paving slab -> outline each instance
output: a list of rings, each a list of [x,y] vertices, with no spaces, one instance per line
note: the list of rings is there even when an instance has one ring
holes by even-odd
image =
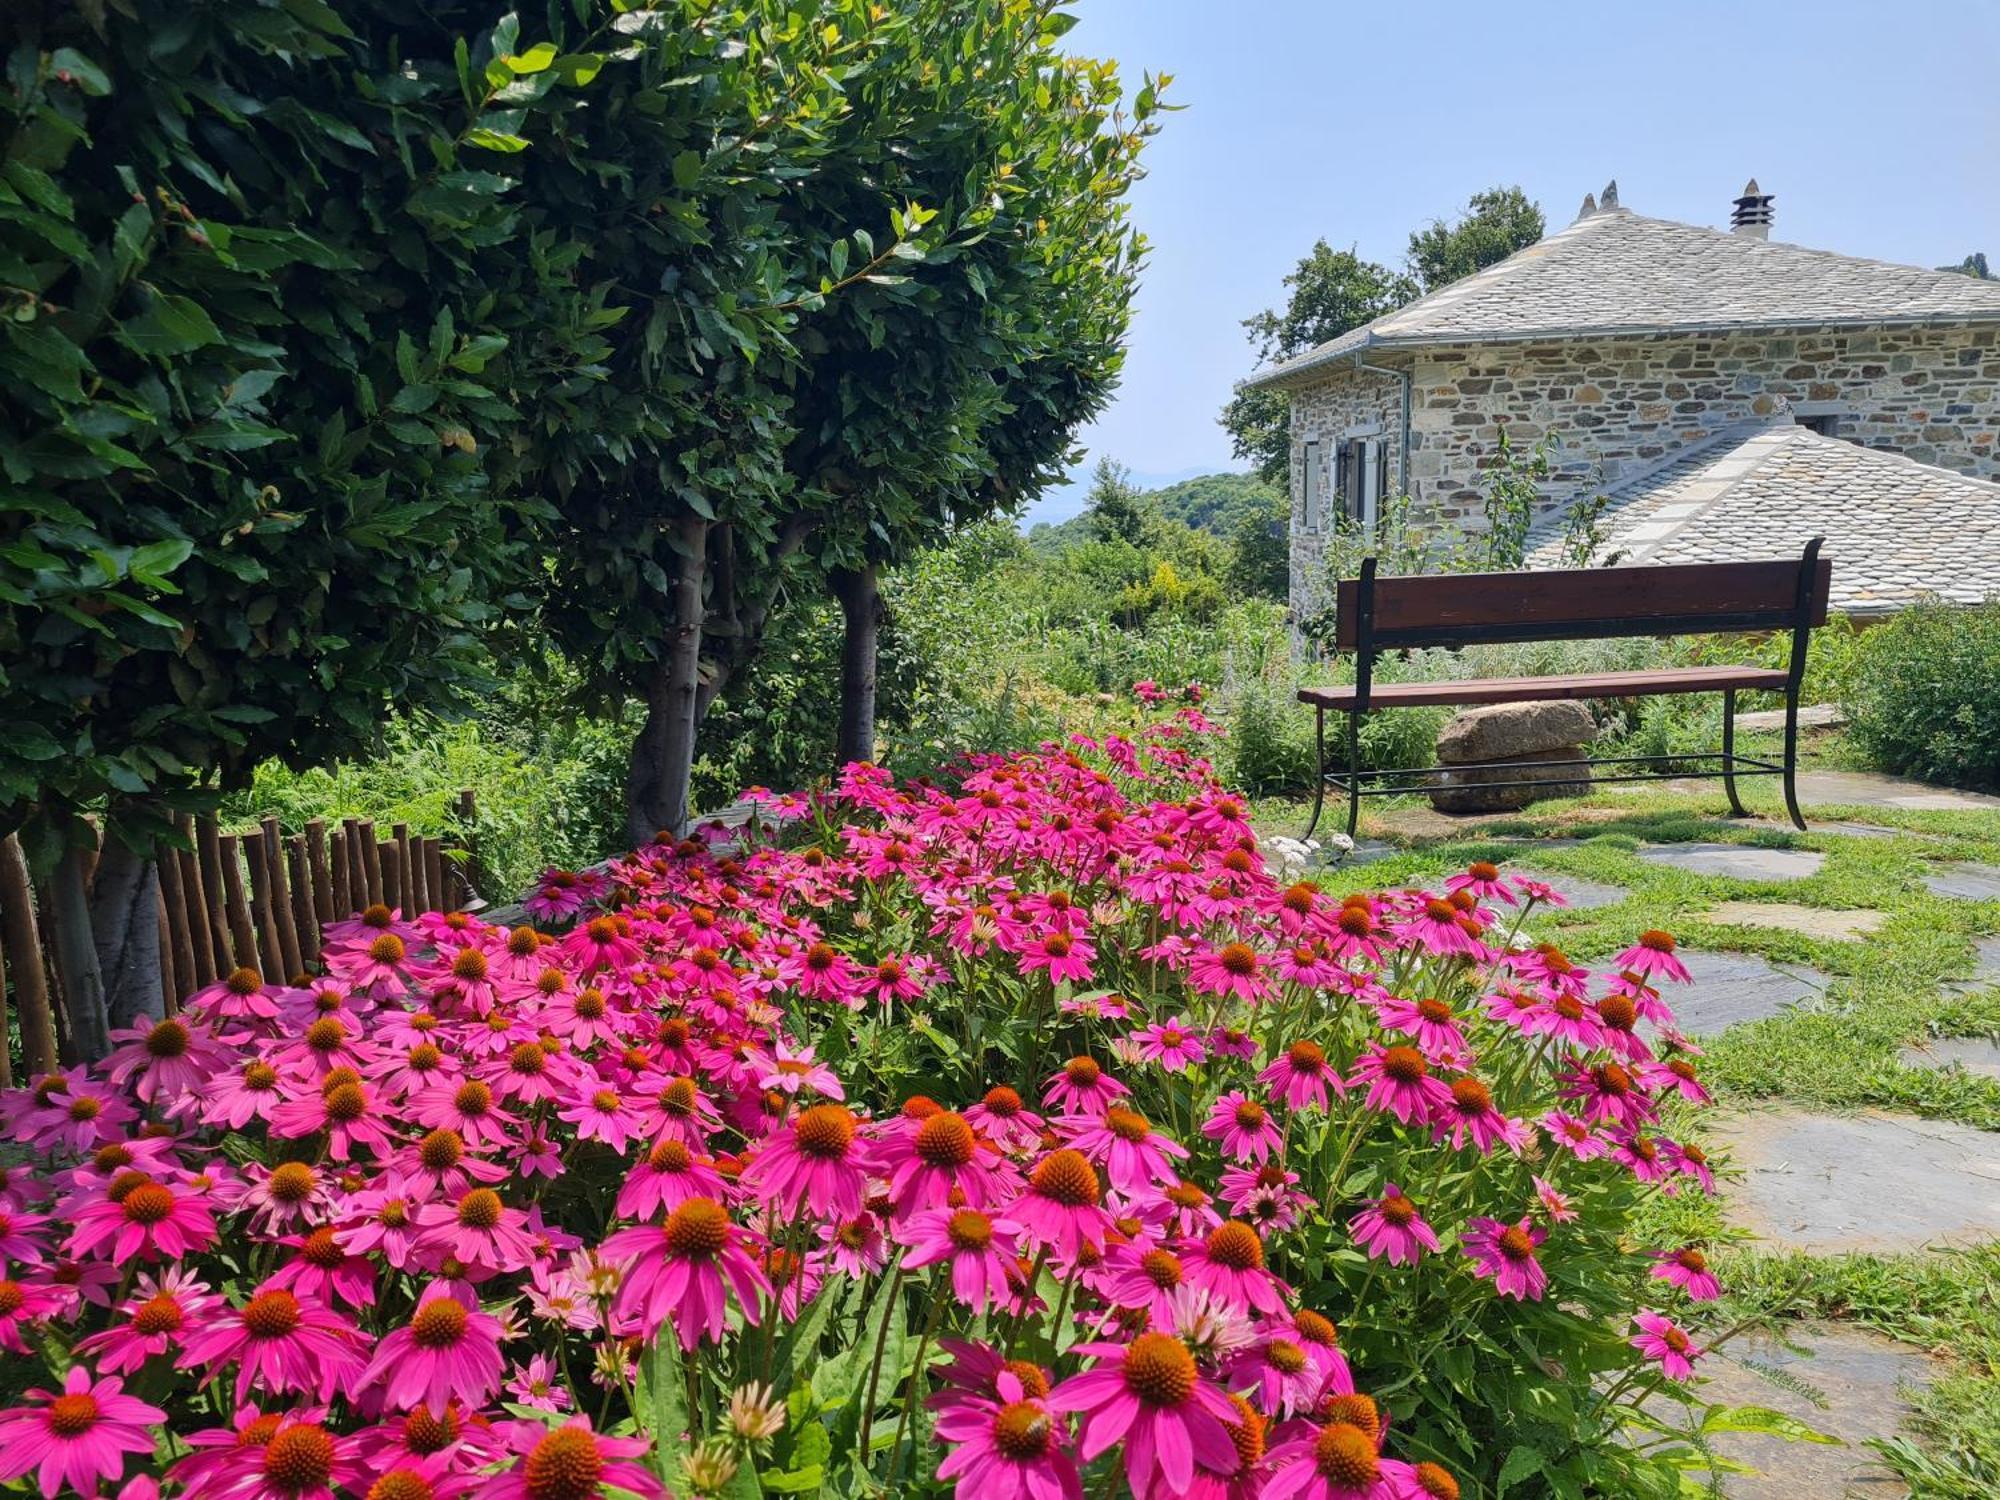
[[[1751,1230],[1773,1247],[1820,1254],[1908,1252],[1934,1246],[1984,1242],[2000,1235],[2000,1136],[1955,1123],[1870,1111],[1848,1117],[1787,1109],[1717,1116],[1707,1128],[1711,1146],[1726,1151],[1743,1177],[1724,1190],[1728,1220]]]
[[[2000,867],[1970,862],[1942,862],[1932,866],[1933,873],[1924,876],[1924,884],[1933,894],[1971,900],[2000,900]]]
[[[1930,1384],[1933,1364],[1921,1350],[1868,1330],[1829,1324],[1812,1324],[1793,1329],[1785,1342],[1768,1335],[1746,1335],[1733,1340],[1697,1366],[1709,1378],[1699,1393],[1704,1402],[1762,1406],[1784,1412],[1818,1431],[1843,1439],[1843,1446],[1792,1442],[1766,1434],[1721,1434],[1712,1441],[1722,1456],[1754,1466],[1758,1473],[1725,1475],[1720,1493],[1732,1500],[1889,1500],[1910,1493],[1867,1442],[1894,1437],[1910,1412],[1905,1394]],[[1758,1374],[1758,1366],[1784,1372],[1815,1388],[1825,1401],[1823,1406]]]
[[[2000,808],[2000,797],[1926,783],[1872,772],[1814,770],[1800,772],[1796,782],[1801,804],[1877,806],[1921,810]]]
[[[1946,992],[1959,995],[1977,993],[2000,984],[2000,934],[1974,939],[1974,971],[1967,977],[1948,981],[1944,986]]]
[[[1642,860],[1700,874],[1770,882],[1798,879],[1812,876],[1823,866],[1826,856],[1816,851],[1723,843],[1688,843],[1646,845],[1637,852]]]
[[[1868,909],[1842,910],[1809,907],[1794,904],[1731,901],[1721,903],[1701,914],[1701,921],[1719,924],[1778,928],[1821,940],[1850,940],[1876,931],[1887,918],[1883,912]]]
[[[1956,1068],[1975,1075],[2000,1080],[2000,1042],[1990,1038],[1949,1037],[1934,1039],[1904,1048],[1899,1056],[1906,1066],[1936,1070]]]
[[[1820,822],[1812,821],[1809,830],[1814,833],[1833,833],[1850,837],[1874,839],[1902,836],[1922,838],[1927,836],[1872,823],[1849,821]]]
[[[1776,731],[1784,729],[1786,722],[1786,711],[1782,708],[1737,713],[1734,724],[1739,732]],[[1797,722],[1801,728],[1815,729],[1836,726],[1845,722],[1845,715],[1838,705],[1802,705],[1797,712]]]
[[[1798,1004],[1818,999],[1829,985],[1827,977],[1812,969],[1796,966],[1780,967],[1756,955],[1683,949],[1678,954],[1692,976],[1692,984],[1664,986],[1665,997],[1674,1010],[1679,1028],[1693,1036],[1711,1036],[1734,1025],[1773,1017]]]

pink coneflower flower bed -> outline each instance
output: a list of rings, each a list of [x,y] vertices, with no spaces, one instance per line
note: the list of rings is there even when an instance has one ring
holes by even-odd
[[[997,1500],[1343,1497],[1407,1500],[1490,1492],[1533,1410],[1586,1413],[1539,1452],[1568,1452],[1604,1493],[1673,1492],[1671,1465],[1632,1445],[1631,1403],[1698,1387],[1703,1306],[1721,1293],[1702,1246],[1638,1243],[1633,1214],[1649,1196],[1711,1190],[1710,1166],[1683,1126],[1706,1096],[1658,987],[1686,974],[1657,930],[1590,970],[1523,934],[1551,893],[1482,862],[1443,888],[1344,895],[1277,875],[1204,756],[1213,726],[1189,706],[1135,737],[1050,744],[907,785],[860,765],[817,794],[758,797],[765,816],[735,842],[663,839],[586,876],[549,871],[521,928],[371,908],[327,927],[320,971],[287,983],[243,969],[185,1000],[174,1018],[116,1035],[112,1054],[0,1096],[0,1481],[39,1495],[285,1500],[742,1496],[800,1488]]]

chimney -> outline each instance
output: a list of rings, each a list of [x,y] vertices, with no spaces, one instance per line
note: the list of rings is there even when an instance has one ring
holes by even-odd
[[[1772,207],[1773,195],[1763,193],[1754,178],[1747,182],[1741,196],[1734,200],[1731,227],[1733,233],[1762,241],[1768,239],[1773,217]]]
[[[1607,183],[1599,199],[1599,206],[1601,211],[1612,211],[1620,208],[1617,185],[1615,179]]]
[[[1597,213],[1597,205],[1594,195],[1586,193],[1581,206],[1576,217],[1579,220]]]

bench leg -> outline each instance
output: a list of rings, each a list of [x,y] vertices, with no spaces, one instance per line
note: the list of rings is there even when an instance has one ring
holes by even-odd
[[[1786,805],[1792,821],[1800,831],[1806,831],[1807,825],[1799,806],[1796,793],[1796,771],[1798,736],[1798,688],[1795,684],[1788,689],[1786,707],[1785,747],[1783,766],[1783,789]]]
[[[1360,756],[1359,739],[1360,713],[1351,709],[1348,714],[1348,785],[1349,801],[1347,833],[1350,840],[1356,837],[1361,799],[1361,790],[1359,786],[1359,762]]]
[[[1725,689],[1723,696],[1723,713],[1724,719],[1722,733],[1723,779],[1733,816],[1741,818],[1749,815],[1739,796],[1734,770],[1734,741],[1735,689]]]
[[[1322,813],[1326,783],[1326,767],[1324,733],[1324,706],[1315,708],[1314,799],[1309,822],[1302,836],[1302,840],[1310,840],[1316,828]]]

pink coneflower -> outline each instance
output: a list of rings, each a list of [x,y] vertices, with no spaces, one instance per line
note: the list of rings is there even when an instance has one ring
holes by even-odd
[[[1327,1376],[1314,1362],[1308,1349],[1282,1329],[1262,1336],[1232,1357],[1224,1372],[1231,1387],[1254,1395],[1259,1408],[1275,1417],[1286,1417],[1312,1410]]]
[[[388,1407],[403,1411],[421,1402],[435,1415],[441,1415],[455,1397],[476,1410],[499,1388],[504,1368],[499,1342],[502,1330],[499,1320],[480,1311],[476,1304],[457,1296],[444,1286],[434,1283],[425,1289],[408,1324],[384,1336],[356,1384],[362,1390],[379,1384]]]
[[[1518,1155],[1531,1141],[1531,1132],[1526,1124],[1503,1114],[1496,1108],[1489,1089],[1482,1081],[1468,1075],[1454,1080],[1449,1086],[1449,1100],[1438,1107],[1433,1117],[1434,1136],[1440,1140],[1448,1136],[1453,1149],[1462,1148],[1469,1140],[1481,1154],[1490,1154],[1495,1144],[1502,1144]]]
[[[1188,1149],[1155,1131],[1146,1117],[1122,1105],[1111,1105],[1101,1117],[1083,1116],[1060,1120],[1057,1125],[1067,1142],[1093,1164],[1102,1166],[1112,1186],[1129,1195],[1178,1178],[1172,1159],[1186,1160]]]
[[[1452,1090],[1430,1073],[1428,1061],[1418,1049],[1403,1045],[1383,1046],[1376,1042],[1356,1063],[1353,1078],[1354,1084],[1367,1083],[1366,1103],[1369,1108],[1392,1114],[1405,1125],[1429,1123],[1452,1104]]]
[[[508,1128],[519,1123],[517,1118],[499,1107],[493,1087],[477,1078],[460,1081],[444,1080],[409,1099],[407,1112],[418,1123],[430,1128],[452,1130],[467,1144],[478,1150],[503,1145]]]
[[[1609,1154],[1611,1147],[1609,1142],[1597,1134],[1590,1123],[1578,1117],[1559,1110],[1551,1110],[1542,1117],[1542,1126],[1556,1144],[1571,1153],[1579,1160],[1592,1160]]]
[[[1445,1001],[1435,998],[1411,1000],[1390,995],[1377,1006],[1379,1021],[1385,1028],[1410,1035],[1431,1060],[1442,1065],[1456,1065],[1469,1054],[1469,1049],[1451,1006]]]
[[[281,1101],[279,1072],[266,1061],[252,1060],[239,1070],[222,1072],[212,1077],[204,1087],[200,1117],[206,1123],[240,1130],[253,1119],[267,1116]]]
[[[481,1500],[593,1500],[607,1489],[625,1491],[641,1500],[657,1500],[666,1493],[662,1484],[644,1464],[636,1461],[651,1450],[650,1438],[616,1439],[593,1433],[588,1417],[579,1416],[551,1431],[538,1422],[515,1423],[508,1442],[520,1460],[503,1474],[482,1483]]]
[[[1705,1351],[1694,1344],[1686,1332],[1671,1319],[1655,1311],[1642,1311],[1633,1318],[1639,1333],[1628,1342],[1645,1357],[1657,1361],[1668,1379],[1684,1381],[1691,1377],[1695,1362]]]
[[[1706,1194],[1715,1193],[1715,1180],[1706,1154],[1700,1147],[1690,1142],[1668,1142],[1664,1143],[1663,1149],[1672,1168],[1677,1173],[1694,1178]],[[1672,1195],[1673,1188],[1670,1184],[1667,1190]]]
[[[1154,1024],[1133,1033],[1131,1040],[1137,1044],[1137,1055],[1141,1060],[1156,1062],[1168,1073],[1177,1073],[1201,1063],[1207,1051],[1203,1038],[1183,1017],[1176,1017],[1169,1021]]]
[[[1052,984],[1066,982],[1087,982],[1092,976],[1091,960],[1096,956],[1095,947],[1085,938],[1056,930],[1037,939],[1018,955],[1018,962],[1023,975],[1045,969]]]
[[[1295,1110],[1311,1106],[1324,1110],[1328,1108],[1328,1087],[1344,1097],[1349,1085],[1330,1064],[1319,1043],[1303,1039],[1293,1043],[1256,1077],[1268,1086],[1273,1099]]]
[[[1563,1075],[1559,1088],[1561,1097],[1580,1101],[1584,1118],[1593,1124],[1608,1124],[1635,1129],[1653,1118],[1657,1111],[1627,1068],[1615,1061],[1571,1068]]]
[[[328,1153],[335,1161],[347,1162],[359,1145],[371,1156],[391,1155],[392,1141],[384,1121],[372,1112],[375,1104],[365,1085],[351,1074],[336,1080],[329,1074],[330,1087],[324,1086],[279,1105],[268,1113],[272,1135],[284,1138],[301,1138],[324,1133],[328,1139]]]
[[[900,1228],[899,1237],[908,1248],[902,1264],[912,1270],[947,1261],[954,1297],[977,1314],[1008,1297],[1008,1274],[1017,1261],[1019,1231],[1013,1223],[971,1208],[945,1208],[915,1214]]]
[[[25,1283],[0,1275],[0,1348],[26,1357],[31,1351],[23,1336],[43,1320],[61,1312],[62,1301],[48,1286],[32,1283]]]
[[[1026,1109],[1020,1094],[1010,1086],[998,1085],[988,1090],[979,1103],[963,1111],[966,1121],[984,1133],[1003,1150],[1012,1152],[1030,1149],[1037,1143],[1044,1121],[1041,1116]]]
[[[294,1249],[295,1256],[277,1269],[265,1284],[266,1288],[286,1288],[304,1297],[329,1304],[343,1303],[354,1309],[374,1305],[375,1267],[365,1254],[355,1253],[341,1240],[333,1226],[323,1225],[306,1234],[286,1236],[279,1242]]]
[[[124,1044],[109,1054],[101,1065],[111,1082],[130,1087],[135,1096],[148,1103],[172,1103],[197,1090],[226,1063],[228,1052],[204,1032],[177,1018],[168,1018],[152,1024],[112,1033],[114,1039],[124,1039]]]
[[[1462,872],[1449,877],[1445,883],[1446,893],[1452,894],[1462,890],[1470,891],[1478,900],[1497,900],[1510,905],[1516,904],[1516,899],[1495,863],[1486,861],[1474,861]]]
[[[557,867],[550,867],[543,872],[534,890],[522,903],[522,907],[530,916],[552,925],[562,922],[580,911],[592,897],[594,888],[575,872]]]
[[[1641,1063],[1636,1071],[1641,1082],[1650,1089],[1676,1092],[1683,1099],[1696,1104],[1705,1104],[1711,1101],[1710,1093],[1699,1081],[1693,1064],[1685,1056],[1675,1055],[1660,1060]]]
[[[518,1403],[538,1410],[557,1413],[569,1410],[572,1404],[571,1392],[559,1382],[556,1366],[545,1355],[537,1353],[524,1365],[515,1367],[506,1385],[506,1390]]]
[[[1470,1218],[1461,1237],[1464,1251],[1473,1261],[1474,1275],[1493,1279],[1498,1293],[1515,1299],[1540,1300],[1546,1287],[1546,1275],[1536,1253],[1548,1233],[1525,1217],[1511,1226],[1489,1217]]]
[[[1691,983],[1692,976],[1675,952],[1676,944],[1673,935],[1662,930],[1650,929],[1641,934],[1637,943],[1617,955],[1612,962],[1619,970],[1647,978],[1657,974],[1680,983]]]
[[[1065,1422],[1025,1388],[1018,1374],[1004,1368],[996,1378],[996,1399],[968,1397],[943,1410],[937,1420],[935,1437],[952,1448],[936,1472],[938,1480],[955,1480],[955,1500],[1080,1500],[1083,1492],[1076,1464],[1065,1450],[1068,1435]]]
[[[720,1341],[731,1288],[746,1322],[759,1322],[760,1300],[773,1292],[757,1258],[762,1238],[732,1222],[722,1204],[711,1198],[690,1198],[674,1209],[662,1225],[639,1226],[614,1233],[601,1246],[605,1260],[633,1259],[617,1291],[614,1314],[650,1338],[663,1324],[671,1323],[683,1349],[691,1351],[701,1339]]]
[[[1181,1253],[1189,1287],[1208,1292],[1231,1307],[1267,1314],[1281,1313],[1286,1286],[1266,1268],[1262,1239],[1249,1223],[1230,1219],[1210,1231],[1206,1237],[1185,1247]]]
[[[1483,945],[1475,941],[1462,927],[1459,920],[1461,914],[1450,900],[1419,896],[1416,909],[1394,928],[1399,937],[1425,951],[1439,956],[1477,958],[1484,952]]]
[[[1218,1097],[1201,1129],[1202,1136],[1219,1143],[1223,1152],[1237,1162],[1261,1162],[1283,1150],[1283,1136],[1269,1112],[1263,1105],[1240,1090],[1233,1090]]]
[[[493,1189],[481,1186],[468,1189],[454,1202],[434,1202],[421,1205],[411,1216],[419,1231],[414,1245],[418,1256],[435,1267],[448,1258],[485,1274],[518,1270],[536,1258],[535,1244],[523,1228],[528,1218],[523,1211],[509,1207]]]
[[[1051,1410],[1084,1413],[1079,1455],[1086,1464],[1122,1440],[1125,1477],[1135,1496],[1150,1495],[1160,1483],[1166,1496],[1186,1493],[1194,1478],[1196,1463],[1217,1474],[1234,1473],[1240,1462],[1226,1425],[1238,1416],[1225,1394],[1203,1375],[1187,1345],[1171,1335],[1148,1332],[1128,1344],[1085,1343],[1070,1352],[1097,1360],[1093,1368],[1064,1381],[1048,1395]]]
[[[628,1105],[618,1088],[601,1086],[558,1111],[558,1118],[575,1125],[578,1139],[597,1140],[622,1156],[635,1139],[643,1135],[640,1114]]]
[[[845,1097],[843,1085],[832,1069],[815,1057],[815,1049],[810,1045],[794,1046],[781,1036],[776,1042],[769,1056],[757,1055],[751,1059],[751,1075],[757,1087],[795,1096],[804,1090],[830,1099],[841,1100]]]
[[[1534,1190],[1541,1208],[1551,1223],[1565,1223],[1574,1221],[1580,1216],[1569,1197],[1547,1180],[1535,1175],[1532,1179]]]
[[[619,1218],[644,1219],[663,1209],[670,1209],[691,1197],[724,1198],[725,1184],[709,1157],[697,1157],[680,1140],[664,1140],[655,1145],[627,1177],[618,1194],[614,1211]]]
[[[878,1148],[878,1169],[888,1176],[890,1198],[898,1215],[959,1203],[975,1208],[987,1207],[1013,1179],[1011,1166],[1003,1173],[995,1168],[991,1147],[981,1142],[967,1118],[951,1111],[939,1111],[924,1119],[915,1129],[891,1134]]]
[[[890,1246],[881,1219],[869,1212],[822,1226],[821,1239],[826,1248],[826,1259],[831,1269],[856,1279],[862,1279],[878,1272],[887,1264]]]
[[[1117,1100],[1129,1094],[1128,1087],[1104,1072],[1100,1064],[1090,1056],[1075,1056],[1047,1080],[1043,1103],[1059,1113],[1067,1115],[1100,1115]]]
[[[1270,1451],[1273,1474],[1262,1490],[1260,1500],[1401,1500],[1410,1493],[1411,1466],[1382,1457],[1377,1435],[1352,1422],[1336,1420],[1311,1428]]]
[[[1092,1285],[1118,1313],[1143,1311],[1146,1325],[1162,1331],[1171,1328],[1175,1309],[1173,1298],[1185,1282],[1185,1266],[1180,1256],[1144,1238],[1117,1244],[1107,1257],[1104,1276]]]
[[[1047,1247],[1064,1261],[1075,1262],[1086,1246],[1100,1249],[1112,1224],[1111,1215],[1101,1206],[1102,1190],[1096,1170],[1080,1151],[1066,1147],[1050,1152],[1032,1169],[1027,1190],[1007,1208],[1007,1217],[1021,1228],[1023,1238],[1033,1245]]]
[[[796,1216],[804,1205],[817,1217],[852,1216],[863,1206],[867,1178],[874,1165],[871,1146],[858,1136],[856,1116],[842,1105],[825,1103],[802,1110],[789,1125],[766,1140],[740,1178],[744,1186],[786,1218]]]
[[[1265,960],[1255,949],[1244,943],[1228,943],[1219,948],[1197,950],[1188,963],[1188,980],[1197,993],[1232,996],[1247,1002],[1259,1001],[1269,995],[1269,981],[1264,972]]]
[[[186,1336],[176,1369],[207,1368],[204,1385],[229,1364],[238,1366],[237,1399],[240,1404],[254,1385],[271,1392],[314,1391],[324,1401],[364,1365],[353,1326],[328,1308],[281,1289],[259,1290],[246,1304]]]
[[[100,1372],[121,1374],[141,1368],[147,1360],[176,1344],[183,1329],[191,1324],[198,1326],[221,1304],[221,1298],[209,1293],[207,1286],[177,1266],[157,1278],[143,1273],[137,1278],[132,1296],[119,1308],[126,1320],[78,1342],[76,1353],[95,1355]]]
[[[1681,1289],[1694,1301],[1716,1300],[1721,1294],[1719,1281],[1711,1270],[1706,1255],[1698,1248],[1690,1246],[1675,1250],[1656,1252],[1651,1276]]]
[[[36,1469],[42,1494],[50,1500],[66,1485],[80,1495],[96,1495],[101,1481],[117,1481],[123,1473],[126,1454],[151,1454],[157,1444],[149,1426],[166,1421],[166,1412],[122,1393],[124,1383],[115,1376],[95,1380],[83,1366],[73,1366],[67,1373],[61,1394],[38,1388],[26,1391],[28,1401],[43,1403],[0,1412],[0,1480],[12,1481]]]
[[[251,1223],[271,1233],[297,1226],[309,1227],[330,1217],[334,1214],[333,1182],[327,1174],[304,1162],[288,1161],[267,1169],[254,1162],[246,1168],[247,1186],[236,1207],[253,1209]]]
[[[216,1227],[211,1210],[201,1197],[145,1178],[124,1188],[118,1197],[96,1200],[72,1212],[75,1228],[64,1248],[70,1255],[82,1257],[100,1253],[121,1264],[136,1257],[174,1259],[206,1248],[216,1240]]]
[[[1386,1258],[1392,1266],[1415,1264],[1426,1251],[1436,1253],[1441,1247],[1435,1232],[1422,1218],[1416,1204],[1393,1182],[1386,1184],[1383,1196],[1372,1202],[1350,1221],[1350,1229],[1357,1243],[1372,1258]]]

